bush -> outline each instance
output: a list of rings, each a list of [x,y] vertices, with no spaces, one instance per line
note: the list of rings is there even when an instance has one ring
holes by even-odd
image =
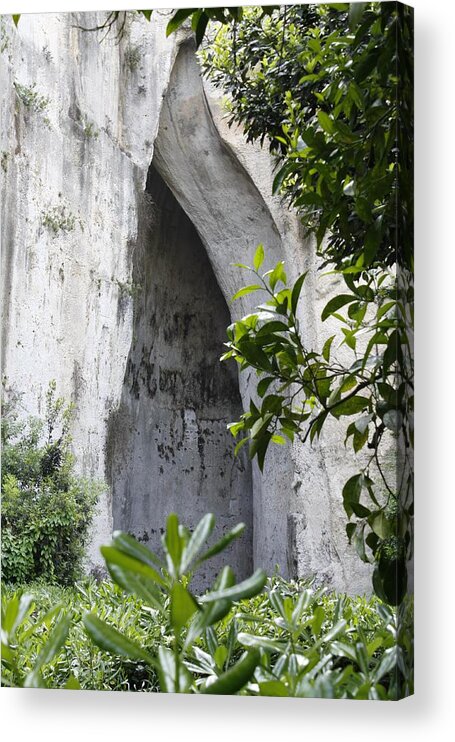
[[[14,686],[178,692],[195,693],[395,700],[413,692],[413,674],[405,655],[412,656],[412,602],[394,609],[377,599],[352,598],[314,589],[308,580],[286,581],[276,576],[268,580],[261,570],[237,585],[231,568],[224,566],[210,591],[198,596],[190,592],[192,579],[200,564],[222,550],[243,532],[242,523],[207,549],[207,541],[214,526],[214,515],[206,514],[193,532],[189,532],[171,513],[163,536],[164,560],[125,533],[115,532],[110,546],[101,547],[112,581],[97,582],[88,579],[71,589],[37,584],[15,593],[9,585],[2,594],[2,646],[3,684]]]
[[[70,450],[69,428],[73,412],[71,405],[65,407],[63,399],[55,397],[56,383],[51,382],[47,394],[45,420],[30,417],[21,421],[18,412],[20,397],[10,391],[3,403],[3,412],[1,429],[2,445],[2,517],[2,575],[5,582],[24,583],[40,578],[65,585],[73,583],[81,574],[82,561],[100,485],[74,475],[74,458]]]
[[[70,587],[46,584],[42,580],[18,588],[5,584],[2,591],[2,627],[5,631],[5,640],[2,646],[2,686],[25,687],[33,680],[35,687],[64,688],[93,690],[158,691],[157,673],[144,664],[134,662],[122,657],[112,657],[95,647],[88,639],[82,621],[82,615],[95,609],[101,617],[109,617],[121,631],[127,631],[134,640],[149,646],[158,641],[163,628],[158,621],[150,631],[149,615],[138,600],[131,596],[126,596],[109,580],[99,583],[87,578]],[[66,634],[65,641],[47,664],[39,662],[43,648],[48,647],[57,628],[65,619],[69,619],[69,630]],[[14,605],[19,606],[20,620],[7,621],[7,617],[15,614]],[[20,606],[29,605],[30,610],[23,615]]]
[[[278,577],[268,579],[265,592],[255,597],[240,601],[214,628],[203,633],[185,652],[183,662],[194,680],[190,692],[197,692],[239,661],[246,647],[255,644],[259,649],[262,658],[253,678],[239,693],[246,695],[329,696],[339,698],[397,698],[403,692],[395,684],[400,675],[395,666],[396,655],[395,632],[401,623],[396,613],[375,598],[349,597],[312,589],[308,581],[285,581]],[[115,690],[158,692],[160,688],[157,672],[146,663],[103,651],[87,638],[82,618],[93,611],[153,655],[160,645],[172,646],[170,627],[164,617],[133,596],[127,595],[109,580],[98,583],[88,579],[70,588],[34,583],[19,592],[11,586],[3,586],[3,616],[12,611],[7,607],[13,602],[25,602],[28,593],[34,600],[31,610],[10,636],[14,661],[8,663],[7,651],[2,653],[2,685],[23,685],[20,679],[32,677],[42,650],[50,641],[58,624],[68,615],[72,618],[66,641],[49,664],[40,667],[42,686],[56,688],[68,687],[89,690]],[[291,618],[299,602],[299,612],[293,632],[289,633],[284,615],[288,611]]]

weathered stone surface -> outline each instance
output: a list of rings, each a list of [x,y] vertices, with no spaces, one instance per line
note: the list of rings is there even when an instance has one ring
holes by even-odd
[[[369,589],[369,571],[347,545],[340,495],[342,484],[356,465],[346,454],[335,424],[314,447],[273,448],[263,475],[243,457],[234,461],[225,423],[238,415],[254,388],[254,378],[217,363],[229,317],[248,311],[254,299],[248,296],[232,305],[229,299],[245,278],[231,263],[250,259],[258,241],[265,245],[268,265],[284,258],[290,281],[315,264],[314,249],[304,241],[298,220],[271,192],[273,165],[266,151],[245,143],[241,131],[227,128],[217,92],[201,79],[192,41],[187,32],[165,39],[166,13],[153,15],[151,25],[139,17],[129,22],[125,36],[118,43],[78,29],[99,24],[103,14],[23,15],[18,29],[2,18],[1,107],[2,194],[3,372],[23,395],[24,412],[40,412],[49,379],[56,378],[59,393],[75,401],[74,448],[82,472],[108,480],[94,529],[89,561],[98,562],[98,546],[108,539],[113,525],[131,530],[156,547],[165,515],[174,508],[190,525],[207,510],[217,513],[221,530],[244,519],[249,533],[230,555],[240,575],[257,565],[271,571],[277,563],[285,574],[315,574],[319,580],[353,593]],[[301,303],[301,323],[306,339],[320,347],[329,331],[317,321],[334,284],[330,278],[325,285],[309,276]]]
[[[160,548],[160,538],[168,514],[176,511],[184,524],[192,529],[207,511],[216,515],[218,537],[241,521],[247,525],[244,537],[232,546],[230,561],[238,577],[247,578],[253,566],[252,537],[253,530],[251,465],[245,451],[236,458],[227,424],[242,413],[236,363],[220,364],[219,359],[230,318],[228,307],[216,281],[208,256],[194,227],[152,164],[147,182],[148,208],[152,215],[150,223],[143,219],[133,257],[134,307],[133,338],[126,366],[123,391],[119,409],[113,412],[109,430],[106,470],[113,495],[113,527],[126,529],[156,550]],[[201,583],[207,585],[206,573],[213,579],[221,567],[224,554],[205,564],[201,572]]]

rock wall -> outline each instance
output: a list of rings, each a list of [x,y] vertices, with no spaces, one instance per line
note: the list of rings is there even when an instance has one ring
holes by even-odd
[[[22,393],[25,412],[40,412],[49,379],[56,379],[59,393],[77,404],[72,441],[82,472],[107,481],[94,529],[89,561],[97,563],[100,544],[107,541],[113,526],[128,529],[156,547],[166,514],[175,509],[189,524],[209,509],[216,513],[221,531],[241,519],[247,523],[247,535],[228,556],[240,575],[256,565],[272,571],[277,563],[284,574],[315,574],[318,579],[350,593],[369,590],[369,572],[347,545],[339,490],[355,465],[345,454],[336,426],[313,448],[275,446],[268,457],[263,476],[244,456],[234,460],[225,422],[236,418],[254,390],[254,378],[217,363],[229,318],[248,312],[254,299],[247,297],[232,305],[230,298],[244,279],[232,262],[249,260],[257,243],[264,243],[269,265],[284,258],[290,280],[315,264],[314,249],[304,241],[297,217],[271,195],[273,165],[266,151],[245,143],[241,131],[227,128],[218,93],[201,78],[190,32],[182,31],[166,40],[167,11],[154,13],[151,23],[131,14],[123,38],[104,40],[79,28],[97,26],[104,14],[23,15],[17,31],[8,17],[2,17],[0,83],[4,92],[1,110],[2,241],[2,373]],[[330,278],[322,291],[311,276],[301,302],[301,323],[307,340],[319,345],[323,342],[318,315],[334,286]]]

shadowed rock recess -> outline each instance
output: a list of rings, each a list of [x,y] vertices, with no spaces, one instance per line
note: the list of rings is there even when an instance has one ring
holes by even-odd
[[[219,364],[230,316],[204,247],[193,225],[152,164],[147,179],[148,208],[135,252],[133,276],[134,305],[133,338],[126,368],[121,405],[111,420],[108,471],[112,490],[114,527],[129,531],[152,548],[159,550],[162,528],[169,513],[175,510],[186,525],[193,527],[206,512],[211,511],[216,515],[219,536],[242,520],[247,526],[247,532],[231,553],[230,561],[238,577],[245,577],[252,569],[252,497],[251,466],[246,455],[234,457],[232,437],[225,426],[242,412],[236,364]],[[210,565],[207,575],[202,570],[201,581],[212,578],[222,562]]]

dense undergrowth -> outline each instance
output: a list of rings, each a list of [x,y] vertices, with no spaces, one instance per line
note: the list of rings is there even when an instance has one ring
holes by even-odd
[[[84,556],[98,497],[102,487],[101,483],[76,475],[75,458],[71,451],[70,426],[74,411],[72,405],[65,405],[64,399],[56,396],[56,382],[51,380],[46,395],[43,418],[25,415],[21,400],[22,396],[7,386],[4,379],[2,394],[1,442],[2,446],[1,489],[1,510],[2,544],[1,557],[2,577],[5,581],[20,584],[41,578],[51,582],[69,585],[82,576]]]
[[[184,663],[192,678],[189,692],[195,692],[215,679],[241,657],[247,647],[257,646],[261,659],[251,679],[239,693],[251,695],[282,695],[348,698],[396,698],[396,614],[376,598],[349,597],[312,589],[307,581],[288,581],[275,577],[268,580],[264,592],[252,598],[239,601],[217,625],[206,630],[185,652]],[[41,665],[47,687],[107,690],[162,691],[157,671],[147,663],[114,655],[100,649],[87,637],[82,617],[93,612],[150,653],[155,653],[158,646],[172,647],[172,633],[169,625],[158,612],[134,597],[127,595],[110,581],[84,580],[70,589],[37,581],[18,590],[16,586],[4,584],[2,599],[2,626],[6,630],[8,605],[20,594],[33,596],[34,600],[10,641],[15,653],[16,669],[3,665],[2,685],[28,684],[20,680],[29,677],[29,684],[33,682],[33,669],[63,614],[70,617],[69,631],[64,644],[50,661]],[[294,630],[288,631],[293,622]]]

